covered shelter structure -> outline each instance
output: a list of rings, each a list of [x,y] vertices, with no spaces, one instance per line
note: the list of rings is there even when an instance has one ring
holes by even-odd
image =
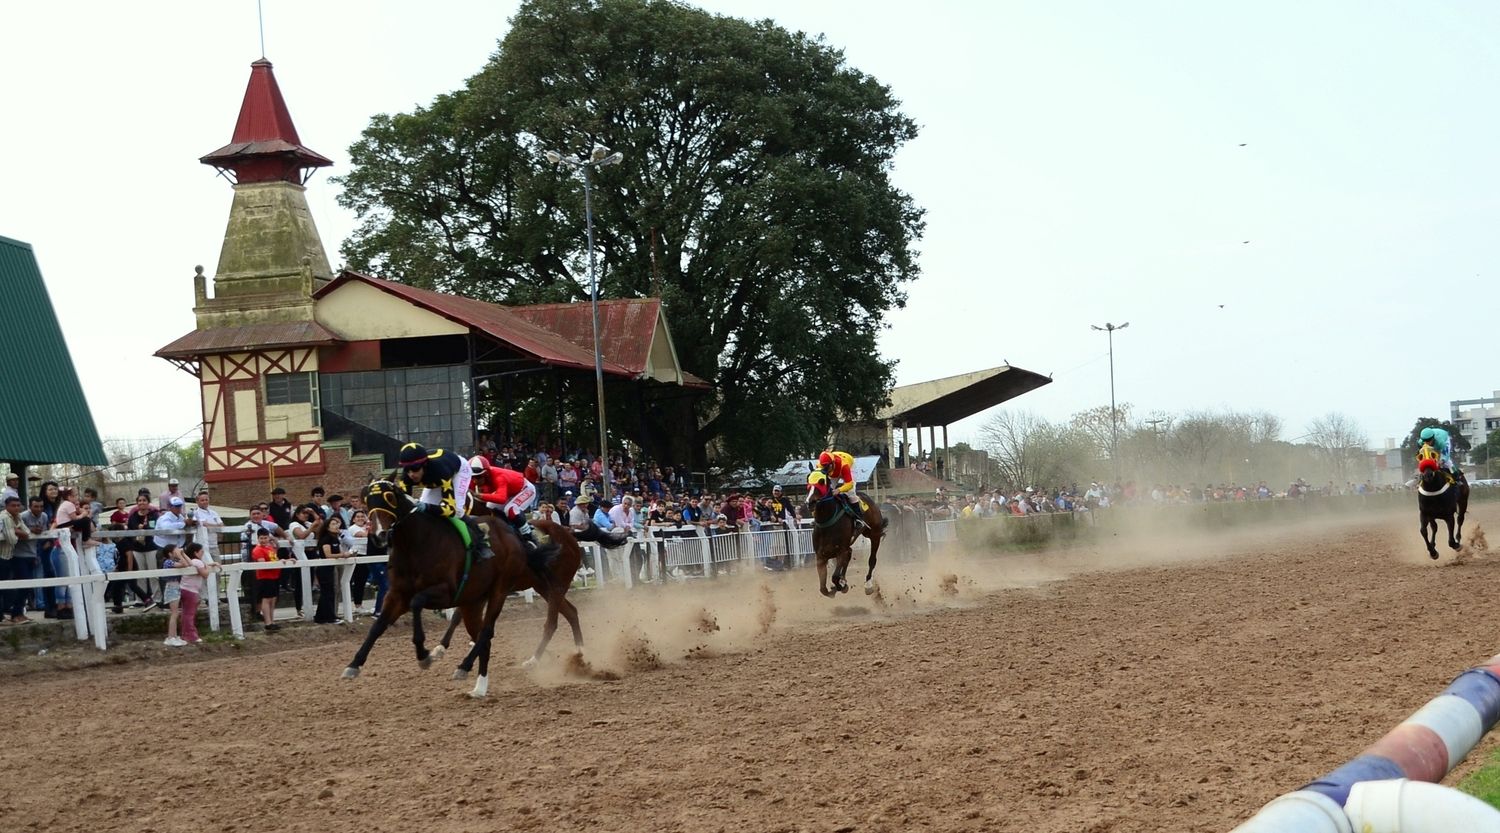
[[[915,460],[924,460],[931,451],[940,480],[953,471],[953,457],[947,434],[949,425],[1051,383],[1052,377],[1006,364],[1000,366],[893,388],[887,406],[876,413],[874,420],[842,424],[836,431],[835,444],[856,454],[880,454],[891,472],[908,469]],[[913,458],[909,435],[913,429],[916,433],[916,450]],[[899,490],[895,476],[887,482]],[[928,434],[924,443],[923,430]]]
[[[0,459],[20,476],[23,489],[27,481],[25,470],[32,465],[64,463],[104,467],[108,462],[32,247],[20,241],[0,236],[0,285],[7,289],[7,348],[0,352],[0,377],[25,388],[35,388],[33,396],[24,395],[21,387],[13,390],[6,407],[0,410]]]

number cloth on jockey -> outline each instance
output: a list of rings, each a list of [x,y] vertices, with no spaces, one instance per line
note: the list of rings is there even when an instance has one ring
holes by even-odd
[[[467,462],[455,452],[438,449],[430,451],[424,464],[420,482],[413,483],[408,471],[403,471],[397,480],[397,487],[407,494],[416,497],[421,503],[440,506],[444,517],[458,517],[463,514],[456,502],[456,495],[464,495],[468,493],[471,476]],[[413,494],[417,487],[421,487],[420,495]]]
[[[501,509],[507,518],[523,517],[526,509],[531,506],[536,496],[535,486],[520,473],[508,468],[490,465],[481,455],[470,460],[471,466],[477,466],[481,472],[474,481],[472,487],[475,497],[493,508]]]

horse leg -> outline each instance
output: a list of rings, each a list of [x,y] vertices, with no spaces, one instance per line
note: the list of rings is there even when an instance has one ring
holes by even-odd
[[[406,601],[396,594],[388,594],[380,616],[374,620],[364,641],[351,662],[341,675],[345,679],[353,679],[359,676],[362,667],[375,643],[388,627],[406,611]]]
[[[432,650],[433,659],[441,658],[450,646],[452,637],[458,626],[462,622],[472,637],[475,628],[468,624],[466,617],[462,615],[463,610],[455,610],[449,621],[439,646]]]
[[[826,597],[833,597],[837,591],[830,591],[827,587],[827,556],[820,553],[817,556],[817,568],[819,579],[820,593]]]
[[[410,602],[410,607],[413,617],[413,642],[417,659],[421,668],[425,670],[431,666],[433,659],[425,645],[425,634],[421,619],[421,613],[423,609],[430,601],[427,597],[427,591],[423,590],[417,593]]]
[[[1419,531],[1426,547],[1430,558],[1434,560],[1438,559],[1439,555],[1435,545],[1436,535],[1436,520],[1423,515],[1419,527]]]
[[[876,588],[873,582],[873,574],[877,561],[877,555],[881,539],[877,534],[869,536],[871,546],[868,564],[868,568],[864,591],[866,595],[872,595]]]
[[[455,623],[462,619],[467,632],[474,638],[477,647],[477,636],[482,623],[481,609],[476,606],[472,606],[459,609],[459,615],[454,617]],[[475,649],[471,648],[453,674],[452,679],[457,680],[465,679],[472,669],[475,658]],[[450,627],[449,632],[450,637],[454,629]]]
[[[1460,491],[1459,495],[1457,513],[1457,528],[1455,538],[1461,545],[1462,541],[1462,528],[1466,515],[1468,499],[1467,484],[1465,484],[1464,489]]]
[[[486,607],[482,629],[474,650],[479,655],[479,671],[474,688],[470,693],[470,697],[477,699],[487,697],[488,681],[488,673],[495,622],[500,614],[506,594],[505,587],[498,587]]]
[[[1448,546],[1453,550],[1457,550],[1461,547],[1455,536],[1455,530],[1454,515],[1450,514],[1443,518],[1447,530],[1448,538]]]
[[[849,588],[846,578],[847,569],[852,557],[852,548],[846,548],[839,557],[837,567],[834,574],[833,580],[836,592],[848,592]]]
[[[581,628],[576,606],[564,596],[559,599],[559,606],[562,614],[569,624],[573,635],[575,648],[581,653],[584,643]]]
[[[556,630],[558,617],[560,609],[556,592],[548,595],[548,609],[542,637],[540,642],[533,655],[523,662],[522,668],[533,668],[539,661]]]

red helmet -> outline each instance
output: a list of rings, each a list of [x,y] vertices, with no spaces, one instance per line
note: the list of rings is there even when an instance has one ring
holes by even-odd
[[[831,452],[825,451],[819,455],[818,462],[820,467],[826,467],[832,465],[834,462],[834,458]]]

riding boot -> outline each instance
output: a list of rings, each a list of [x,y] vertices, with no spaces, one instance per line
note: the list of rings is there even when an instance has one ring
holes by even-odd
[[[475,518],[466,516],[464,519],[470,530],[474,551],[477,557],[482,560],[493,556],[493,552],[490,546],[487,530],[477,522]]]
[[[544,581],[547,576],[546,565],[540,555],[540,543],[536,540],[532,526],[522,517],[509,519],[525,550],[528,566]]]

